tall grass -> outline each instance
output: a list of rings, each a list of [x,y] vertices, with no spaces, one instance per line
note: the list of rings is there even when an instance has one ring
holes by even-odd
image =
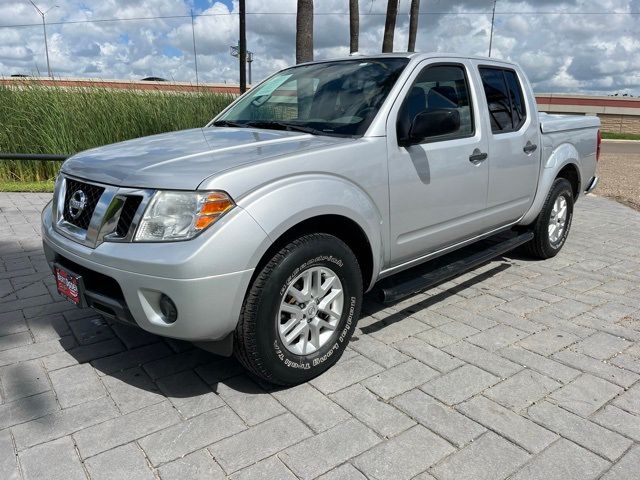
[[[86,88],[67,88],[45,87],[27,84],[19,87],[0,86],[0,152],[25,153],[72,154],[89,148],[156,133],[202,126],[229,104],[233,97],[227,94],[207,93],[142,92],[130,90],[110,90],[98,87]],[[59,162],[15,161],[0,161],[0,181],[43,181],[52,179],[59,168]]]

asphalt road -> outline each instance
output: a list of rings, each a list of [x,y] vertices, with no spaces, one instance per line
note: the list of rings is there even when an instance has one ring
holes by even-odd
[[[640,155],[640,141],[611,142],[604,139],[602,148],[604,153],[617,154],[635,154]]]

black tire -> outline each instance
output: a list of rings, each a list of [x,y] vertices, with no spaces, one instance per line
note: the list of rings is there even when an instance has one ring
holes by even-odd
[[[572,222],[574,202],[573,190],[569,181],[563,178],[557,178],[553,183],[542,209],[536,220],[532,225],[532,229],[534,234],[534,239],[526,245],[526,249],[529,255],[539,259],[547,259],[553,257],[559,253],[566,241]],[[562,195],[566,201],[567,215],[563,233],[556,241],[551,242],[548,231],[555,202]]]
[[[352,335],[358,320],[362,303],[363,291],[361,271],[356,257],[346,244],[332,235],[318,233],[303,236],[287,244],[271,258],[256,276],[245,298],[234,337],[234,355],[251,373],[271,383],[281,385],[293,385],[305,382],[319,375],[335,364],[342,354]],[[297,355],[287,350],[280,337],[277,322],[281,302],[289,286],[301,272],[317,266],[330,268],[342,283],[343,299],[342,313],[333,336],[315,352],[307,355]]]

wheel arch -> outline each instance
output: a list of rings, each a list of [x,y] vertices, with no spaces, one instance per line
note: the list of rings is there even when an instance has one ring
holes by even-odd
[[[581,191],[581,184],[580,173],[578,167],[575,163],[571,162],[566,164],[562,168],[558,173],[555,178],[564,178],[570,182],[573,191],[574,201],[577,199]]]
[[[360,266],[365,290],[373,285],[375,264],[373,250],[369,239],[362,227],[354,220],[343,215],[335,214],[322,214],[305,219],[291,226],[274,239],[271,244],[263,254],[258,262],[254,273],[255,277],[270,259],[285,245],[295,239],[310,233],[324,233],[332,235],[343,241],[353,252],[357,259]]]
[[[363,283],[365,292],[372,287],[384,263],[385,253],[388,248],[385,232],[388,203],[386,197],[375,200],[360,186],[346,178],[325,172],[292,176],[267,184],[249,193],[238,201],[238,206],[246,210],[264,231],[268,237],[268,244],[263,246],[252,261],[253,265],[262,265],[265,256],[291,237],[312,231],[331,234],[343,240],[357,256],[364,274]]]
[[[581,191],[580,155],[574,146],[568,143],[564,143],[555,148],[548,158],[540,172],[540,176],[538,180],[538,188],[533,202],[530,208],[517,224],[522,225],[528,225],[534,222],[543,207],[544,202],[555,180],[560,177],[568,180],[571,184],[574,195],[576,201]]]

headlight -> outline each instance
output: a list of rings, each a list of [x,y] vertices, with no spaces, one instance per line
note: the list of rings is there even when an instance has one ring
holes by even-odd
[[[231,209],[235,205],[232,199],[224,192],[197,192],[157,191],[146,209],[135,235],[134,241],[143,242],[187,240],[193,238],[212,224],[223,214]]]

